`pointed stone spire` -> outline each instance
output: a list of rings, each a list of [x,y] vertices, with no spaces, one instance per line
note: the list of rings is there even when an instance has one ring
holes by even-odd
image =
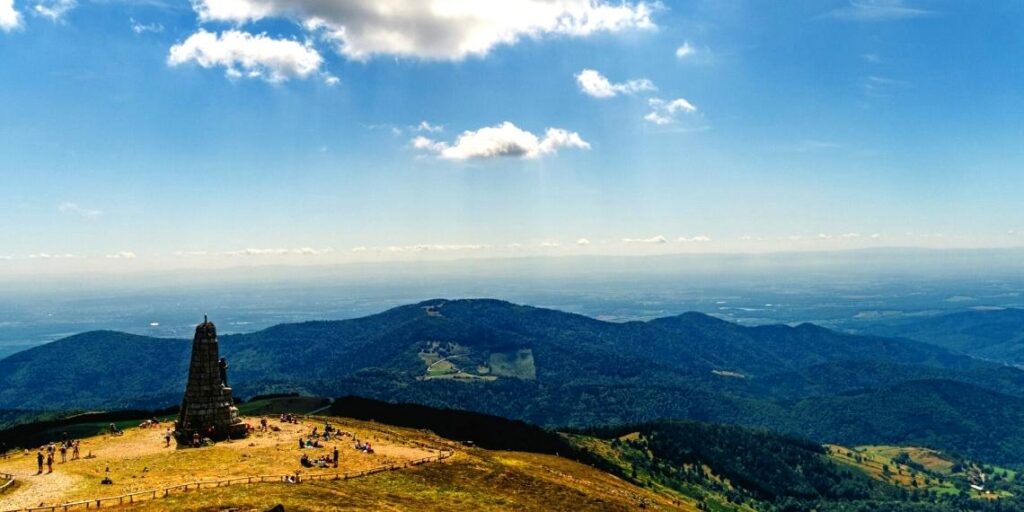
[[[246,428],[239,418],[237,408],[233,406],[232,391],[227,385],[227,362],[220,357],[215,325],[204,315],[204,322],[196,327],[192,348],[189,376],[178,419],[177,431],[179,440],[186,444],[191,442],[194,433],[214,439],[223,439],[229,437],[245,437]]]

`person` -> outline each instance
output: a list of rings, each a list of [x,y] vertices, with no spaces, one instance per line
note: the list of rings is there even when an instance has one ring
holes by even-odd
[[[298,441],[300,451],[301,450],[305,448],[305,444],[303,439],[300,438]]]
[[[171,437],[171,431],[168,429],[165,433],[165,447],[169,447],[172,435]]]
[[[46,462],[48,469],[48,473],[52,473],[53,458],[53,454],[51,452],[47,457]]]
[[[337,445],[335,445],[333,451],[333,464],[334,468],[338,468],[339,460],[339,451],[337,447]]]
[[[66,463],[67,450],[67,446],[66,441],[61,443],[60,450],[61,464]]]
[[[37,459],[38,469],[37,474],[41,474],[43,471],[44,457],[42,449],[40,449],[37,454]]]
[[[80,455],[80,441],[76,439],[73,443],[73,445],[72,460],[76,460],[79,459]]]

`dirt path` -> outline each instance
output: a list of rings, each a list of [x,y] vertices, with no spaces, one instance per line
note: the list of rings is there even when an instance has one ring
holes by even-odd
[[[0,510],[6,510],[37,506],[48,501],[49,497],[60,494],[66,489],[73,488],[78,484],[81,478],[55,469],[54,473],[37,475],[34,468],[30,471],[16,472],[11,472],[19,483],[19,488],[8,494],[0,496]]]

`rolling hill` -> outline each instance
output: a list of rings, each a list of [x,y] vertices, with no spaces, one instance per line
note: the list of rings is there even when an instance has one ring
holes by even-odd
[[[1024,365],[1024,309],[975,310],[949,314],[890,325],[880,325],[874,328],[875,332],[889,336],[898,336],[938,345],[960,353],[968,354],[979,358],[1016,365]]]
[[[897,430],[903,438],[888,435],[884,424],[910,420],[899,415],[902,408],[920,397],[900,386],[919,382],[925,397],[943,391],[936,386],[959,389],[967,396],[981,396],[1015,418],[1024,392],[1024,372],[953,353],[943,348],[910,340],[842,334],[812,325],[744,327],[694,312],[647,322],[609,323],[578,315],[492,300],[432,300],[357,319],[282,325],[254,333],[221,337],[221,350],[231,363],[230,380],[238,395],[295,391],[320,396],[350,394],[380,399],[478,411],[542,425],[586,426],[644,422],[673,418],[751,425],[810,436],[817,441],[859,444],[924,439],[937,448],[956,450],[972,432],[999,431],[1003,417],[975,415],[974,405],[964,400],[945,403],[943,423],[930,427],[935,435],[924,437],[911,427]],[[189,341],[141,337],[111,332],[93,332],[67,338],[0,360],[0,407],[11,409],[160,408],[177,403],[184,387]],[[979,450],[999,461],[1024,461],[1024,449],[1011,434],[1008,441],[989,445],[972,444],[964,450]],[[866,404],[875,398],[891,405],[849,425],[838,422],[843,407],[858,405],[857,396]]]
[[[801,438],[741,427],[686,421],[669,421],[558,432],[494,416],[407,404],[394,404],[353,397],[335,399],[328,410],[321,407],[325,398],[290,397],[258,398],[242,405],[243,411],[322,412],[295,425],[271,419],[271,430],[255,432],[245,443],[225,442],[195,450],[163,446],[161,429],[134,428],[142,417],[160,416],[157,412],[126,411],[80,416],[0,431],[0,437],[17,445],[43,443],[70,434],[99,457],[55,465],[55,475],[33,475],[32,452],[17,451],[8,459],[0,459],[0,471],[12,472],[21,480],[4,502],[15,507],[140,491],[134,508],[145,510],[205,510],[233,508],[263,510],[282,503],[287,510],[362,509],[415,510],[553,510],[812,511],[999,511],[1020,509],[1022,488],[1015,471],[915,446],[824,446]],[[375,454],[353,452],[344,438],[339,444],[342,456],[339,468],[300,468],[293,441],[325,421],[360,439],[374,440]],[[302,475],[301,483],[247,481],[252,473]],[[442,463],[402,464],[404,460],[437,453],[440,448],[451,454]],[[332,472],[353,473],[387,464],[390,470],[351,479],[330,479]],[[151,494],[144,491],[183,483],[191,483],[191,490]],[[108,421],[116,421],[126,432],[121,436],[103,435]],[[114,483],[103,487],[95,477],[106,467]],[[967,491],[970,483],[984,483],[987,492]],[[329,453],[333,446],[306,449],[307,454]],[[233,477],[232,485],[214,484]],[[201,491],[194,481],[205,481]]]

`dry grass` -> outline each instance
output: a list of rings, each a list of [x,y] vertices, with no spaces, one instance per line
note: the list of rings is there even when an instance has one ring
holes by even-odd
[[[601,471],[560,457],[518,452],[495,452],[479,449],[460,449],[452,459],[348,480],[304,482],[300,484],[269,483],[202,489],[133,505],[140,510],[221,510],[234,507],[244,510],[263,510],[279,503],[291,510],[570,510],[574,512],[636,510],[642,502],[650,510],[697,510],[692,501],[676,501],[678,497],[643,489]],[[35,476],[35,451],[0,461],[0,471],[15,473],[23,484],[0,499],[0,510],[118,495],[196,481],[255,475],[281,475],[299,470],[297,440],[315,425],[322,426],[323,419],[290,426],[272,419],[271,424],[283,427],[281,432],[259,433],[244,441],[226,442],[200,449],[164,448],[163,430],[128,429],[122,437],[99,436],[82,440],[82,454],[93,452],[96,458],[54,465],[54,474]],[[331,417],[332,424],[374,444],[376,455],[353,451],[351,437],[337,444],[342,455],[341,471],[354,471],[436,455],[429,447],[451,446],[449,442],[425,432]],[[108,465],[114,486],[100,485]],[[333,443],[320,450],[309,450],[312,457],[333,449]],[[332,473],[336,470],[305,470],[305,474]]]
[[[128,429],[122,437],[100,436],[82,440],[81,454],[84,458],[91,453],[96,457],[54,464],[54,473],[36,475],[35,450],[0,461],[0,471],[12,473],[24,484],[20,488],[3,496],[1,509],[9,509],[118,495],[202,480],[209,480],[258,475],[278,475],[302,471],[308,473],[343,471],[354,472],[392,463],[401,463],[437,454],[413,442],[422,435],[410,432],[406,438],[388,435],[376,430],[372,424],[345,420],[332,419],[333,424],[363,440],[373,443],[376,454],[366,454],[354,450],[351,436],[318,449],[298,450],[298,440],[315,425],[322,426],[323,422],[306,422],[300,425],[272,423],[282,429],[278,432],[257,433],[245,440],[219,443],[215,446],[196,449],[179,449],[173,444],[165,448],[162,429]],[[314,458],[331,452],[336,444],[342,461],[338,469],[302,469],[298,459],[303,451]],[[101,480],[109,473],[114,485],[101,485]]]
[[[606,473],[559,457],[518,452],[494,452],[472,449],[443,462],[346,481],[293,484],[269,484],[246,487],[226,487],[145,503],[137,508],[146,511],[179,510],[222,510],[226,508],[245,510],[264,510],[280,502],[290,512],[296,510],[390,510],[475,511],[506,510],[599,511],[636,510],[642,501],[649,510],[669,510],[696,511],[690,503],[674,503],[672,499],[633,486]]]

